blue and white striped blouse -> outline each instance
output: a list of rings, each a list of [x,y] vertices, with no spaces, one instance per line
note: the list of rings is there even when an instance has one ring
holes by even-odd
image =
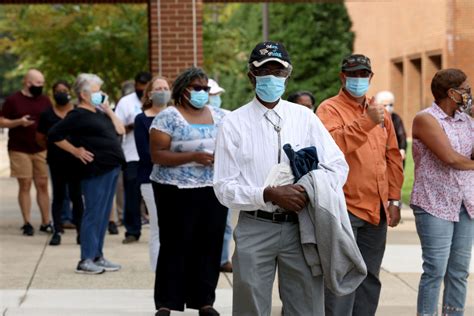
[[[153,121],[149,130],[156,129],[171,136],[171,143],[170,150],[174,152],[204,152],[213,153],[215,148],[215,143],[217,132],[217,127],[225,116],[225,112],[219,108],[207,107],[211,112],[213,118],[214,124],[192,124],[188,123],[178,110],[174,106],[170,106],[158,114]],[[194,188],[212,186],[213,174],[213,166],[206,166],[193,162],[177,166],[163,166],[156,164],[153,166],[153,170],[150,176],[151,180],[158,183],[173,185],[182,188]]]

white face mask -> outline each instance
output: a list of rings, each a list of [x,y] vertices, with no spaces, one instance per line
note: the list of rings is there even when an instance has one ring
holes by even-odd
[[[385,104],[385,108],[389,113],[393,113],[393,104],[387,104],[386,106]]]

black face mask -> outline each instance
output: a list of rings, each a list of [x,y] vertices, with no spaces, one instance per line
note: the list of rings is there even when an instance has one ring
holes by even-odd
[[[68,104],[71,98],[72,97],[68,94],[70,93],[62,92],[56,92],[53,96],[55,101],[58,106],[63,106]]]
[[[138,89],[134,92],[136,92],[138,98],[141,100],[142,96],[143,96],[144,90],[138,90]]]
[[[32,97],[37,97],[41,95],[42,94],[43,86],[37,86],[31,85],[29,88],[29,92],[34,96]]]

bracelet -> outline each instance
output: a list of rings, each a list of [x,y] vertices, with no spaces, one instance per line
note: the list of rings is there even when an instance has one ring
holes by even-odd
[[[399,208],[401,208],[402,204],[403,203],[399,200],[390,200],[389,203],[389,205],[394,205]]]

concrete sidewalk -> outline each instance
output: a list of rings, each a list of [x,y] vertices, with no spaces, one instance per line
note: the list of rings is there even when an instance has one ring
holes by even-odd
[[[66,229],[61,245],[57,247],[48,246],[50,235],[37,233],[40,222],[38,209],[34,201],[32,213],[36,234],[32,237],[21,236],[21,215],[16,201],[17,187],[16,181],[8,177],[8,158],[6,152],[6,136],[0,133],[0,312],[4,315],[66,315],[70,316],[83,315],[154,315],[153,292],[154,274],[150,271],[147,244],[149,232],[146,227],[139,243],[128,245],[121,244],[124,230],[121,226],[119,236],[107,235],[105,245],[105,256],[111,260],[123,265],[122,271],[93,276],[75,274],[74,270],[79,258],[79,248],[75,243],[75,231]],[[421,269],[421,253],[415,229],[414,220],[410,210],[403,210],[403,223],[395,229],[390,229],[387,248],[381,275],[383,287],[378,315],[385,316],[416,315],[416,306],[417,286]],[[231,315],[232,301],[232,274],[221,274],[215,307],[223,315]],[[472,276],[469,281],[468,308],[466,315],[474,315],[474,284]],[[281,306],[275,284],[273,296],[273,315],[280,315]],[[178,315],[197,315],[197,311],[187,311],[183,313],[172,313]],[[237,216],[234,212],[234,224]],[[470,271],[474,271],[472,263]]]

